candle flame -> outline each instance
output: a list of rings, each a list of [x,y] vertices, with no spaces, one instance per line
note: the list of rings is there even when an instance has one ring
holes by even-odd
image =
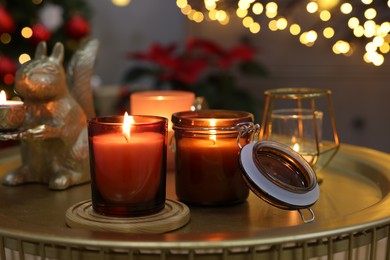
[[[293,150],[297,152],[299,152],[300,148],[299,144],[297,143],[296,142],[293,146]]]
[[[210,134],[209,139],[213,141],[215,144],[216,140],[216,130],[210,130]]]
[[[216,139],[216,130],[210,130],[210,134],[209,139],[213,141],[215,145]],[[216,119],[210,119],[210,127],[212,127],[216,126]]]
[[[0,93],[0,105],[4,105],[6,102],[6,94],[4,90],[3,89]]]
[[[127,142],[129,142],[131,135],[130,131],[131,127],[131,126],[134,122],[134,120],[132,116],[129,116],[127,112],[125,112],[124,117],[122,128],[124,136]]]

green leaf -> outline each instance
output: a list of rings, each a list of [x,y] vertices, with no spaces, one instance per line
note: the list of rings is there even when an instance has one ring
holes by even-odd
[[[249,76],[266,77],[268,73],[267,69],[262,65],[254,61],[248,61],[241,63],[239,66],[240,71],[245,74]]]

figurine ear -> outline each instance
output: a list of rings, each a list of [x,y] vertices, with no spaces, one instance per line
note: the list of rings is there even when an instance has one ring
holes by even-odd
[[[38,45],[35,52],[35,59],[39,59],[44,57],[46,56],[47,48],[46,42],[42,41],[41,40]]]
[[[63,63],[64,55],[64,47],[62,43],[57,42],[54,47],[51,55],[50,58],[56,61],[57,61],[58,64],[62,64]]]

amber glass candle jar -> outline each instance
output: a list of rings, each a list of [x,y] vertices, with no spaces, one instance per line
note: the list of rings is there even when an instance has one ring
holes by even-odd
[[[175,147],[176,165],[175,169],[176,185],[176,193],[180,201],[192,204],[205,205],[226,205],[238,203],[245,201],[249,194],[249,190],[244,181],[238,163],[238,156],[240,149],[237,142],[238,132],[236,125],[240,123],[253,122],[254,119],[251,113],[238,111],[216,110],[202,110],[198,111],[187,111],[175,113],[172,116],[173,127],[175,134]],[[249,141],[249,138],[240,138],[242,146]]]

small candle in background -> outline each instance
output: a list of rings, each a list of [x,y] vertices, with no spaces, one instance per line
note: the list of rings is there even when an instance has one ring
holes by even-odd
[[[16,130],[21,126],[24,121],[25,115],[24,104],[22,101],[14,100],[7,100],[6,94],[4,90],[0,91],[0,131],[12,131]]]
[[[89,120],[88,125],[92,187],[92,202],[93,208],[98,214],[122,217],[150,214],[160,210],[165,206],[165,193],[166,173],[167,119],[161,117],[147,116],[138,116],[130,117],[126,115],[122,117],[102,117]]]
[[[317,141],[319,146],[321,145],[322,137],[322,123],[323,113],[320,111],[316,111],[313,116],[311,109],[297,109],[278,109],[273,111],[271,115],[271,122],[268,129],[269,133],[268,140],[271,140],[279,142],[291,147],[297,152],[299,152],[313,167],[318,160],[319,152],[317,149]],[[315,122],[316,129],[313,127]]]
[[[168,131],[168,141],[173,137],[173,133],[171,119],[172,114],[176,112],[185,111],[191,110],[191,106],[194,104],[195,98],[195,94],[191,92],[185,91],[162,90],[160,91],[144,91],[133,93],[130,98],[130,110],[132,115],[152,115],[164,117],[169,120]],[[174,154],[172,149],[168,149],[167,154],[167,169],[170,171],[174,170]]]
[[[300,144],[297,142],[296,142],[291,146],[293,150],[297,152],[311,165],[314,165],[314,159],[315,161],[317,156],[315,143],[312,143],[308,145],[306,144],[305,146],[302,141]],[[302,150],[301,145],[304,145],[304,146],[306,150]],[[310,147],[310,149],[307,148]],[[295,139],[294,137],[293,139]]]

